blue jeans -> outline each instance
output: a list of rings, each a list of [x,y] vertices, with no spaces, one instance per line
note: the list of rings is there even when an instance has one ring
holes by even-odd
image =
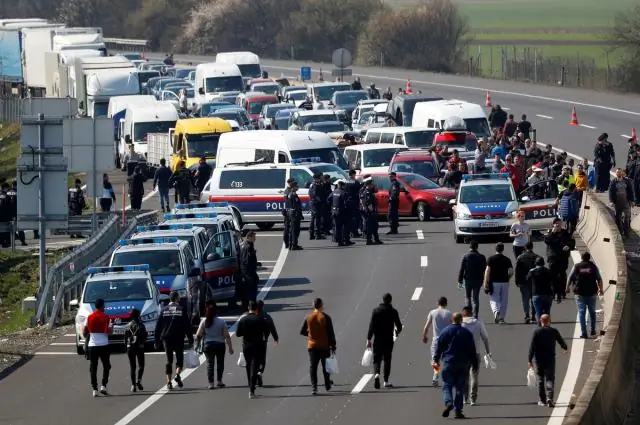
[[[463,408],[463,397],[465,393],[465,386],[469,373],[469,369],[468,365],[449,365],[445,363],[442,370],[443,390],[443,396],[445,405],[453,404],[454,408],[456,412],[462,412]],[[453,393],[455,390],[455,398]]]
[[[531,295],[532,290],[531,286],[525,284],[520,286],[519,287],[521,293],[523,309],[525,314],[525,318],[530,318],[535,319],[536,309],[533,300],[532,293]]]
[[[590,296],[586,296],[576,295],[575,297],[578,311],[579,321],[580,323],[582,336],[587,336],[586,317],[586,313],[588,309],[589,315],[589,320],[592,334],[595,334],[596,330],[595,328],[596,324],[596,305],[597,297],[596,295]]]
[[[540,317],[544,314],[550,314],[550,312],[553,300],[553,296],[538,295],[532,297],[534,309],[535,309],[536,321],[538,322],[538,326],[540,326]]]
[[[161,208],[164,210],[166,205],[166,209],[169,210],[170,206],[169,201],[169,188],[158,187],[158,191],[160,199]]]

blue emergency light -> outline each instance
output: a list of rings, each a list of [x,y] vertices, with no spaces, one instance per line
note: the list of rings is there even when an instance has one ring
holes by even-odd
[[[136,232],[146,232],[166,230],[189,230],[193,228],[193,224],[159,224],[161,225],[139,226],[136,227]]]
[[[307,158],[303,158],[293,159],[289,162],[294,165],[297,164],[313,162],[322,162],[322,159],[319,157],[309,157]]]
[[[88,267],[88,274],[110,273],[125,272],[149,271],[151,267],[147,264],[142,264],[140,265],[114,266],[108,267]]]
[[[202,213],[176,214],[164,214],[163,218],[165,221],[170,220],[196,219],[210,219],[217,218],[218,214],[214,212],[208,213]]]
[[[120,246],[129,246],[149,244],[157,244],[176,243],[180,240],[175,237],[157,237],[155,238],[145,238],[130,240],[120,240],[119,243]]]
[[[175,205],[175,209],[180,210],[194,209],[213,208],[224,208],[229,207],[229,202],[210,202],[208,203],[201,203],[179,204]]]
[[[490,174],[469,174],[463,175],[463,181],[467,182],[477,180],[509,180],[509,173],[492,173]]]

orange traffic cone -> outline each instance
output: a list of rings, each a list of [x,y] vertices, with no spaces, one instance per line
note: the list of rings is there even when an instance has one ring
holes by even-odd
[[[405,90],[405,94],[409,94],[408,95],[412,94],[411,80],[409,79],[408,78],[406,83]]]
[[[631,140],[636,141],[637,141],[637,137],[636,130],[637,129],[633,128],[632,127]]]
[[[579,122],[578,120],[575,105],[572,109],[571,120],[569,123],[571,125],[579,126]]]
[[[489,91],[487,91],[486,94],[485,106],[488,107],[493,107],[491,97],[491,95]]]

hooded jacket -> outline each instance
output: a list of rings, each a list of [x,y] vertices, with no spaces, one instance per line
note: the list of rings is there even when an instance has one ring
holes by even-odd
[[[491,353],[490,348],[488,334],[485,327],[484,323],[477,319],[473,317],[464,317],[463,320],[462,326],[471,332],[473,336],[476,348],[477,355],[483,352],[487,353]]]

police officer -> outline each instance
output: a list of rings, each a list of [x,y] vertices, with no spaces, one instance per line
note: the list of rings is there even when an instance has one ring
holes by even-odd
[[[82,215],[82,212],[85,207],[85,203],[84,192],[82,189],[82,183],[80,179],[76,179],[73,187],[68,190],[68,195],[69,215],[74,216]],[[83,238],[82,234],[71,234],[70,237],[73,238]]]
[[[287,217],[290,225],[289,232],[289,248],[292,250],[300,250],[304,249],[299,245],[299,238],[302,215],[302,203],[297,193],[298,189],[297,183],[292,185],[292,186],[288,195],[287,211]]]
[[[360,201],[362,213],[365,219],[366,245],[383,244],[383,242],[379,239],[378,230],[378,212],[375,193],[376,191],[372,177],[369,177],[364,180],[365,188],[362,192]]]
[[[199,161],[199,165],[195,174],[195,178],[196,182],[195,185],[198,189],[198,193],[200,194],[211,177],[213,170],[212,166],[206,162],[206,157],[202,156]]]
[[[324,188],[324,195],[326,200],[325,204],[325,208],[323,218],[323,226],[325,235],[332,235],[332,204],[329,199],[332,193],[332,188],[331,177],[327,174],[322,175],[322,184]]]
[[[354,244],[348,238],[349,229],[347,220],[348,216],[348,212],[347,195],[345,191],[346,184],[343,179],[336,182],[336,187],[331,195],[332,216],[333,220],[334,230],[333,241],[337,243],[340,246],[346,246]]]
[[[356,170],[349,170],[349,179],[345,186],[347,197],[349,221],[348,228],[350,236],[355,237],[359,237],[363,236],[359,232],[359,221],[360,217],[359,210],[359,195],[362,184],[356,179]]]
[[[575,240],[562,226],[562,219],[556,218],[553,222],[553,226],[545,236],[544,240],[547,247],[547,261],[554,278],[553,286],[556,297],[556,302],[560,303],[566,296],[565,288],[566,276],[571,250],[575,249]]]
[[[257,271],[258,267],[257,254],[255,247],[256,233],[253,231],[248,231],[240,249],[240,269],[242,277],[242,304],[243,310],[247,309],[251,301],[256,301],[257,297],[259,278]]]
[[[284,209],[282,210],[284,230],[283,228],[283,240],[285,248],[289,249],[290,245],[290,226],[291,224],[287,212],[290,208],[290,202],[289,195],[293,186],[297,184],[296,180],[291,178],[287,180],[287,186],[284,192]]]
[[[1,187],[0,196],[0,226],[2,226],[2,232],[0,232],[0,243],[3,248],[10,247],[11,243],[10,232],[4,231],[4,228],[10,224],[12,215],[11,203],[7,195],[9,189],[9,185],[5,182],[3,182]]]
[[[325,239],[323,232],[324,219],[328,194],[325,187],[322,182],[322,173],[318,173],[313,176],[314,179],[309,189],[309,193],[311,212],[311,221],[309,226],[310,238],[311,240],[315,239],[318,240]]]
[[[395,172],[389,173],[389,178],[391,182],[391,186],[389,190],[388,213],[388,218],[390,226],[390,231],[386,234],[398,234],[399,218],[399,201],[401,189],[401,184],[397,181],[397,177]]]
[[[610,182],[610,169],[616,165],[614,147],[608,140],[608,133],[603,133],[598,138],[598,140],[594,149],[594,159],[595,179],[596,181],[595,186],[597,192],[603,192],[608,189]]]
[[[8,199],[10,204],[11,212],[11,221],[15,223],[17,219],[17,182],[14,181],[11,188],[6,193]],[[16,233],[17,238],[20,240],[22,246],[27,246],[25,238],[25,232],[21,230]]]

